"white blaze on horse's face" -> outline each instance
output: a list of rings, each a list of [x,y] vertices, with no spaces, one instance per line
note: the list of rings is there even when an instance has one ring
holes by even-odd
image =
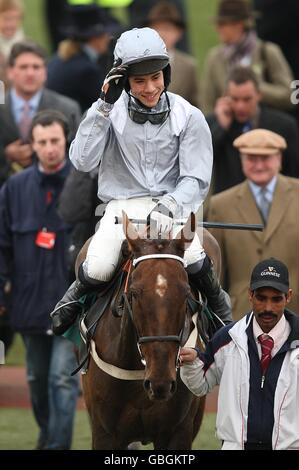
[[[155,293],[161,297],[161,298],[164,296],[168,286],[167,281],[161,274],[158,274],[157,276],[155,289]]]

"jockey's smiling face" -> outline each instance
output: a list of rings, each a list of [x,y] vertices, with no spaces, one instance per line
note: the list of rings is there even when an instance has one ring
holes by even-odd
[[[55,172],[62,162],[64,161],[66,153],[66,138],[62,127],[58,122],[53,122],[52,124],[45,126],[39,124],[34,127],[32,133],[32,145],[35,152],[40,163],[46,172]]]
[[[141,102],[145,107],[152,108],[156,106],[165,87],[164,84],[164,76],[162,70],[152,74],[130,76],[129,81],[131,92],[131,94]]]

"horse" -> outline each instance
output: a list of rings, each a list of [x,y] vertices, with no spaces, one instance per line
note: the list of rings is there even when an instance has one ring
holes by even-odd
[[[190,450],[194,439],[200,427],[204,413],[205,397],[195,397],[183,384],[178,373],[179,365],[179,351],[194,327],[187,305],[190,288],[183,258],[186,247],[192,242],[195,231],[195,217],[192,213],[188,222],[174,240],[152,240],[140,237],[136,229],[124,213],[123,224],[133,263],[132,272],[128,274],[126,301],[123,316],[117,317],[111,313],[111,306],[107,307],[97,326],[94,338],[94,351],[101,362],[100,367],[92,354],[87,371],[82,377],[84,398],[90,418],[92,433],[92,448],[99,450],[120,450],[127,449],[131,442],[139,441],[145,444],[152,442],[155,450]],[[210,256],[219,263],[219,253],[214,237],[205,231],[204,238],[204,246]],[[110,365],[114,371],[119,371],[120,375],[116,373],[104,372],[101,364]],[[79,255],[77,265],[85,258],[88,243]],[[187,225],[192,231],[185,235]]]

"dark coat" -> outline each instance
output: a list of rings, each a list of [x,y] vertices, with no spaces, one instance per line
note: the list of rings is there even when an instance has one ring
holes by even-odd
[[[19,130],[14,120],[12,109],[10,94],[8,93],[6,96],[5,104],[0,107],[0,185],[5,181],[12,172],[11,169],[10,162],[7,162],[3,151],[6,146],[20,138]],[[69,123],[70,131],[68,138],[69,143],[74,138],[81,119],[81,112],[78,104],[69,98],[47,89],[44,89],[42,95],[39,105],[38,111],[49,109],[54,109],[63,113],[67,118]]]
[[[99,98],[102,85],[105,77],[108,71],[109,64],[108,59],[103,56],[97,63],[92,61],[85,52],[82,51],[68,60],[62,60],[57,54],[52,58],[48,65],[48,76],[47,87],[50,89],[76,100],[80,106],[82,112],[86,111],[91,105],[94,102]]]
[[[237,149],[233,147],[233,142],[242,132],[242,127],[238,122],[234,121],[228,130],[223,129],[219,124],[214,114],[207,117],[207,121],[210,127],[212,135],[214,153],[213,176],[213,193],[218,193],[244,181],[245,177],[242,171],[241,163],[239,153]],[[270,130],[280,135],[285,138],[288,146],[284,153],[282,163],[282,169],[281,173],[287,176],[299,178],[299,132],[295,118],[285,113],[262,105],[256,127]]]
[[[70,227],[61,220],[56,210],[57,202],[71,165],[68,161],[63,169],[53,175],[45,175],[39,171],[37,165],[33,165],[8,179],[1,189],[0,196],[0,305],[4,305],[3,290],[5,281],[10,280],[12,284],[12,302],[10,314],[11,325],[15,330],[28,333],[45,333],[50,327],[50,313],[59,299],[63,296],[68,286],[68,255]],[[37,233],[43,228],[56,233],[56,241],[53,249],[47,249],[39,247],[35,244]],[[52,195],[52,202],[46,202],[50,191]]]

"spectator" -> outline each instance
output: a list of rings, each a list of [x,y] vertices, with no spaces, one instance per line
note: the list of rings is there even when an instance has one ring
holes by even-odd
[[[72,436],[73,421],[78,393],[78,379],[69,375],[77,367],[72,343],[62,337],[54,337],[50,329],[50,320],[49,313],[68,285],[68,268],[67,257],[70,227],[61,221],[56,210],[56,204],[71,166],[66,157],[66,141],[68,130],[68,122],[62,114],[56,111],[43,111],[34,117],[31,130],[32,146],[39,162],[8,179],[1,189],[0,196],[0,311],[5,311],[3,292],[5,282],[9,280],[12,284],[12,305],[10,316],[12,327],[22,335],[26,350],[27,378],[30,387],[31,399],[34,415],[40,431],[37,445],[37,449],[70,449]]]
[[[65,39],[64,32],[63,34],[62,25],[66,23],[67,9],[67,0],[46,0],[43,2],[44,10],[44,19],[48,29],[51,50],[54,52],[56,51],[60,42]]]
[[[203,72],[202,91],[203,111],[207,114],[212,112],[218,98],[222,96],[225,91],[226,79],[231,69],[237,65],[250,66],[258,76],[262,102],[275,108],[288,111],[293,106],[290,99],[293,76],[290,68],[279,47],[273,43],[264,42],[257,38],[253,25],[253,16],[247,0],[220,0],[218,11],[215,21],[221,44],[212,49],[208,54]]]
[[[15,43],[24,39],[24,35],[22,27],[23,13],[23,5],[22,0],[0,0],[0,80],[6,83],[6,69],[7,61],[12,47]]]
[[[151,0],[150,2],[147,0],[134,0],[129,4],[128,8],[130,23],[130,27],[139,27],[143,25],[144,19],[148,17],[150,10],[160,3],[160,0]],[[178,9],[182,22],[186,25],[188,20],[187,15],[187,9],[185,0],[168,0]],[[182,36],[176,45],[178,49],[186,53],[189,53],[190,49],[188,34],[188,31],[185,29]]]
[[[253,0],[253,5],[254,9],[257,13],[256,23],[256,27],[258,35],[263,41],[271,41],[280,47],[292,70],[295,80],[299,80],[299,63],[298,59],[299,53],[299,38],[298,34],[299,10],[299,2],[291,0]],[[299,125],[299,108],[298,102],[293,111]],[[295,93],[297,99],[299,93]]]
[[[170,60],[172,76],[169,91],[178,94],[190,102],[194,106],[199,107],[199,81],[197,75],[197,65],[195,59],[190,55],[180,51],[175,47],[186,29],[186,25],[175,5],[167,1],[161,1],[151,9],[144,25],[156,30],[164,41],[170,56]]]
[[[288,269],[286,265],[277,259],[271,258],[258,263],[251,272],[249,295],[252,311],[237,322],[224,327],[215,334],[204,353],[188,348],[182,348],[180,354],[181,364],[181,378],[190,391],[198,396],[204,396],[216,385],[220,385],[216,426],[218,439],[222,440],[222,450],[295,450],[299,448],[299,422],[297,414],[299,403],[298,385],[299,375],[298,349],[299,345],[299,318],[286,308],[292,297],[292,291],[289,287]]]
[[[259,85],[255,75],[251,69],[239,66],[232,70],[228,80],[226,96],[218,99],[215,108],[214,114],[207,117],[213,138],[214,156],[213,189],[215,194],[242,182],[244,178],[237,150],[233,145],[233,140],[243,133],[255,128],[261,128],[268,129],[283,136],[288,143],[288,147],[285,151],[282,167],[282,174],[293,177],[299,177],[299,132],[295,119],[284,112],[275,110],[260,104],[261,95]]]
[[[236,232],[229,230],[210,230],[218,241],[222,255],[222,274],[223,284],[230,294],[234,319],[239,319],[249,306],[246,297],[247,281],[250,271],[256,263],[265,258],[279,254],[281,260],[289,266],[291,283],[295,286],[299,285],[299,273],[298,269],[299,259],[296,248],[299,240],[299,226],[297,214],[297,209],[299,194],[299,180],[278,174],[282,163],[282,152],[286,146],[286,141],[279,135],[263,129],[255,129],[237,138],[234,144],[241,153],[241,162],[246,181],[226,191],[213,196],[210,200],[208,214],[208,221],[251,223],[262,223],[266,225],[263,232],[246,231]],[[299,299],[296,292],[290,305],[294,311],[299,312]]]
[[[14,44],[9,59],[8,77],[12,86],[6,96],[5,104],[0,107],[0,139],[3,143],[4,152],[0,154],[0,170],[2,178],[0,184],[12,173],[19,171],[32,164],[33,153],[31,144],[28,140],[28,132],[32,119],[37,111],[50,108],[58,110],[64,113],[69,121],[70,131],[70,140],[74,137],[80,120],[80,110],[77,103],[44,87],[46,80],[46,56],[44,50],[38,45],[30,41],[26,41]]]
[[[56,51],[60,42],[66,38],[65,31],[65,27],[72,14],[72,9],[79,6],[88,7],[97,7],[102,9],[107,20],[105,25],[109,25],[109,29],[117,30],[122,27],[120,23],[113,14],[114,8],[126,7],[133,0],[81,0],[83,1],[75,0],[45,0],[44,4],[45,10],[45,18],[48,26],[52,52]]]
[[[257,12],[256,25],[258,36],[265,41],[271,41],[279,45],[288,62],[290,65],[296,79],[299,79],[299,65],[298,61],[299,49],[298,27],[299,17],[299,2],[291,0],[253,0],[254,11]]]
[[[111,37],[103,10],[95,5],[82,6],[73,7],[69,12],[70,23],[65,30],[65,35],[69,38],[61,42],[57,53],[50,61],[48,65],[48,76],[47,87],[50,89],[76,100],[80,106],[82,112],[88,109],[97,98],[99,94],[99,90],[107,72],[112,64],[112,59],[108,54]]]
[[[71,271],[70,282],[75,281],[75,264],[78,253],[86,241],[94,234],[96,225],[99,219],[96,216],[96,209],[100,203],[97,194],[98,168],[88,173],[85,173],[72,168],[67,178],[62,192],[59,199],[58,206],[58,212],[64,222],[71,224],[74,227],[72,231],[72,241],[70,249],[70,263]],[[82,196],[84,193],[84,199]]]

